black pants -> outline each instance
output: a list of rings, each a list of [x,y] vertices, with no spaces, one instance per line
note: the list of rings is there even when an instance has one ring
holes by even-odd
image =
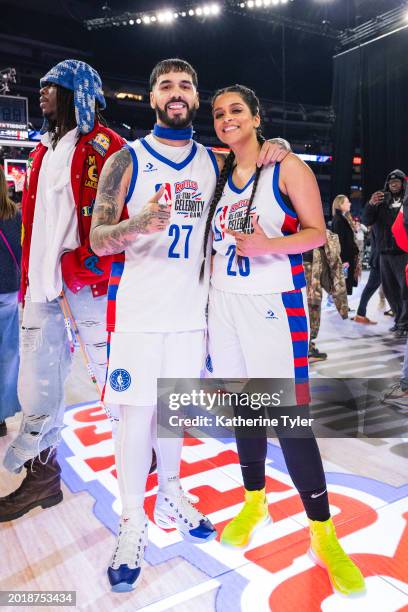
[[[368,302],[380,286],[381,284],[381,275],[379,267],[372,267],[370,270],[369,276],[366,284],[361,295],[360,302],[357,311],[357,315],[364,317],[366,314]]]
[[[382,253],[380,257],[381,279],[385,296],[389,303],[395,316],[395,323],[399,329],[408,329],[408,293],[405,274],[405,268],[408,262],[408,254],[394,255]]]
[[[275,427],[275,433],[278,437],[288,471],[293,482],[300,495],[308,517],[312,520],[327,520],[330,515],[327,492],[326,481],[320,452],[311,427],[302,428],[301,437],[297,437],[289,428],[281,427]],[[267,433],[266,428],[260,427],[249,435],[245,428],[235,428],[237,447],[244,484],[246,490],[259,490],[265,488],[265,463],[267,455]],[[281,408],[281,414],[300,414],[305,417],[309,417],[308,406],[295,408],[295,412]],[[254,416],[250,409],[234,407],[234,414],[249,417]],[[268,416],[273,416],[273,409]]]

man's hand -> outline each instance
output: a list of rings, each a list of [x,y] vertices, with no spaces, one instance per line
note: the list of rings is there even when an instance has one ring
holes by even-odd
[[[282,162],[291,151],[290,143],[284,139],[280,138],[276,138],[264,142],[263,144],[257,160],[257,165],[258,167],[275,164],[277,162]]]
[[[252,221],[252,225],[254,232],[251,234],[246,234],[242,232],[239,232],[226,229],[225,232],[233,237],[236,242],[236,254],[242,256],[253,257],[270,254],[271,252],[271,239],[267,237],[267,236],[259,224],[257,219],[253,214],[251,217]]]
[[[382,203],[384,199],[384,192],[382,191],[376,191],[378,192],[374,192],[369,201],[369,204],[372,205],[378,205]]]
[[[139,234],[151,234],[165,230],[169,224],[172,204],[171,202],[163,205],[158,203],[163,194],[165,189],[163,184],[158,191],[151,198],[138,214],[130,219],[129,227],[130,231],[135,231]]]

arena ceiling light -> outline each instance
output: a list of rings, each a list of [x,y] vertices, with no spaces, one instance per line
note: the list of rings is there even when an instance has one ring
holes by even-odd
[[[84,23],[88,30],[99,29],[108,27],[149,25],[153,24],[162,25],[167,25],[172,24],[176,19],[189,17],[212,18],[221,14],[221,5],[216,2],[209,3],[198,4],[187,6],[180,10],[172,8],[164,8],[160,10],[137,12],[132,13],[128,12],[115,16],[106,16],[101,18],[89,19],[85,20]]]
[[[159,10],[152,10],[140,12],[128,12],[117,15],[107,14],[103,17],[83,20],[85,27],[89,30],[126,26],[130,27],[145,26],[169,27],[178,22],[196,18],[205,25],[206,21],[221,16],[227,16],[236,15],[261,21],[264,25],[280,26],[327,38],[337,39],[344,33],[331,27],[322,28],[321,24],[304,21],[286,15],[278,9],[295,0],[220,0],[216,2],[196,0],[192,2],[187,0],[181,8],[175,7],[164,7]]]
[[[257,9],[263,9],[271,7],[275,7],[280,5],[284,5],[289,3],[289,1],[293,2],[293,0],[248,0],[238,4],[240,8]]]

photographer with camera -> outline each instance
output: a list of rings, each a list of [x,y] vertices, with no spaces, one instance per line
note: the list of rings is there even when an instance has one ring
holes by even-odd
[[[393,405],[405,413],[408,409],[408,338],[407,340],[404,358],[400,380],[385,394],[383,399],[384,403]],[[398,214],[392,227],[392,231],[397,244],[403,251],[408,253],[408,193],[406,193],[404,199],[402,208]],[[404,279],[408,287],[408,263],[405,270]]]
[[[390,331],[394,331],[399,338],[408,336],[408,289],[405,282],[405,268],[408,262],[408,254],[399,248],[392,233],[392,227],[402,207],[406,189],[406,174],[397,168],[388,175],[383,191],[378,191],[373,194],[364,210],[362,220],[365,225],[375,225],[378,242],[378,249],[380,253],[380,259],[381,279],[385,295],[395,315],[395,323]]]

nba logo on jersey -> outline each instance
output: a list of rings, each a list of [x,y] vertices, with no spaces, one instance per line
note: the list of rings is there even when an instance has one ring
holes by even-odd
[[[167,204],[171,203],[172,199],[171,184],[169,183],[164,183],[162,184],[160,183],[155,185],[155,189],[156,193],[164,184],[165,189],[163,194],[159,201],[159,204]]]
[[[219,241],[224,239],[225,235],[226,214],[229,206],[219,207],[214,216],[213,230],[214,232],[214,241]]]

